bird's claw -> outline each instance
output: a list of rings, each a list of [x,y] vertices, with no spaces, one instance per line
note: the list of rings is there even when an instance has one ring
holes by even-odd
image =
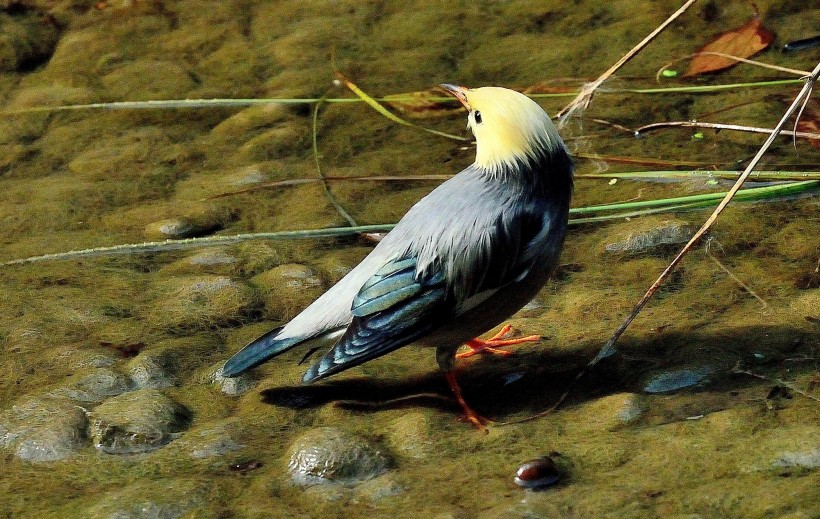
[[[514,353],[510,351],[499,349],[498,346],[507,346],[530,342],[536,342],[541,340],[541,336],[537,335],[511,339],[503,339],[511,330],[511,325],[507,324],[496,334],[492,337],[486,340],[476,338],[464,343],[470,350],[456,354],[456,359],[464,359],[480,353],[490,353],[505,356],[512,356]]]

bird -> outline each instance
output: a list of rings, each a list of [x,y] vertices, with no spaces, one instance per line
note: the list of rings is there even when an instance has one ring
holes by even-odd
[[[436,348],[436,360],[467,419],[481,430],[487,421],[466,404],[453,372],[457,350],[465,344],[471,353],[501,351],[494,347],[539,339],[535,336],[503,341],[508,326],[489,340],[475,338],[502,323],[537,295],[557,266],[567,231],[569,207],[573,188],[573,160],[549,116],[536,102],[518,91],[494,86],[471,88],[449,84],[440,85],[468,110],[468,127],[475,137],[475,161],[417,202],[355,268],[285,325],[272,330],[246,345],[223,365],[224,377],[236,376],[291,349],[302,346],[316,350],[328,345],[329,350],[307,369],[301,382],[310,384],[412,344]]]

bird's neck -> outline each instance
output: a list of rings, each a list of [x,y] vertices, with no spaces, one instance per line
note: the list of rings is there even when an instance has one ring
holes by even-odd
[[[490,180],[518,186],[523,190],[540,198],[563,200],[568,204],[572,193],[574,163],[563,143],[559,141],[554,147],[548,148],[544,147],[531,154],[515,156],[507,160],[488,163],[475,162],[474,167]]]

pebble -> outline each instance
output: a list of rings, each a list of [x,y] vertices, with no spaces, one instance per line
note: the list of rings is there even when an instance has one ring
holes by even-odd
[[[134,389],[136,385],[129,377],[110,368],[97,368],[89,373],[74,375],[67,384],[51,391],[50,395],[69,399],[84,403],[98,403],[110,397],[120,395]]]
[[[151,451],[163,446],[177,437],[179,432],[186,428],[190,419],[190,412],[157,390],[153,389],[143,389],[111,398],[93,410],[90,417],[90,435],[96,449],[109,454],[132,454]]]
[[[185,452],[193,459],[202,459],[218,457],[245,447],[235,437],[236,431],[239,427],[236,419],[209,424],[206,428],[200,430],[187,432],[184,437],[175,442],[178,448]]]
[[[137,482],[124,488],[114,490],[102,495],[97,502],[79,515],[71,515],[92,519],[180,519],[184,517],[214,517],[206,507],[206,499],[209,494],[207,486],[201,482],[182,479],[156,479],[142,478]]]
[[[808,450],[792,452],[783,452],[771,465],[776,468],[792,468],[815,469],[820,468],[820,447]]]
[[[211,222],[209,226],[207,222],[198,222],[190,218],[184,217],[178,218],[170,218],[150,223],[145,227],[144,232],[146,239],[153,240],[180,239],[184,239],[208,235],[222,228],[221,223]]]
[[[67,399],[47,397],[26,398],[0,414],[0,446],[10,450],[20,459],[35,462],[44,462],[64,460],[88,444],[85,434],[87,423],[86,414],[83,409]]]
[[[212,384],[219,388],[222,393],[231,396],[238,396],[243,394],[250,390],[257,385],[258,382],[249,371],[230,378],[223,375],[224,361],[220,361],[213,369],[210,378]]]
[[[165,293],[149,312],[148,316],[155,326],[170,326],[176,328],[208,328],[219,325],[240,321],[256,303],[255,293],[248,285],[225,276],[211,275],[202,275],[198,276],[185,276],[162,280],[162,289]]]
[[[148,352],[144,352],[139,354],[128,362],[125,369],[135,384],[137,388],[144,389],[150,388],[161,389],[176,385],[177,381],[176,377],[169,372],[169,363],[164,356]]]
[[[647,378],[643,388],[644,392],[653,394],[660,393],[666,393],[690,387],[704,384],[708,382],[708,377],[716,371],[710,366],[700,366],[698,367],[682,368],[674,370],[662,371],[651,375]]]
[[[331,427],[321,427],[307,431],[296,439],[290,448],[289,455],[288,469],[295,484],[305,486],[334,482],[345,484],[353,484],[374,478],[386,472],[391,464],[391,459],[379,448],[362,437]]]
[[[513,482],[522,487],[528,489],[535,489],[544,488],[552,485],[558,482],[560,478],[560,473],[554,461],[548,456],[544,456],[524,463],[518,468]]]
[[[273,315],[280,318],[288,318],[293,316],[320,296],[323,291],[322,281],[311,268],[304,265],[291,263],[278,266],[254,276],[251,280],[252,284],[260,288],[266,292],[265,304],[268,311]]]

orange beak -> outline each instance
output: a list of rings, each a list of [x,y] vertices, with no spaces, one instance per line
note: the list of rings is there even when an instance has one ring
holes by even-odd
[[[446,90],[458,99],[467,110],[471,110],[466,98],[466,92],[468,89],[467,87],[444,83],[439,85]]]

